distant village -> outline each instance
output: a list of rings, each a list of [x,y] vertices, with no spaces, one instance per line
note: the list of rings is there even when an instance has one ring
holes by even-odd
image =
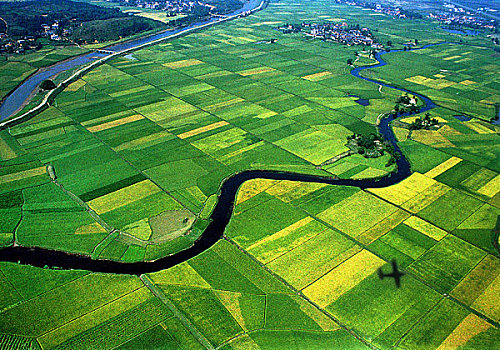
[[[445,4],[442,6],[446,9],[437,13],[431,13],[427,16],[430,18],[441,22],[444,24],[454,26],[464,26],[474,28],[494,29],[498,27],[498,23],[493,19],[489,18],[485,18],[466,10],[462,7],[451,4]]]
[[[25,36],[21,38],[11,38],[8,34],[1,30],[0,31],[0,53],[18,54],[23,53],[27,50],[39,50],[43,45],[36,39],[43,38],[57,42],[70,42],[69,37],[73,29],[69,28],[63,28],[58,21],[48,24],[42,23],[38,31],[32,33],[32,35]]]
[[[185,14],[194,11],[196,7],[205,7],[209,10],[213,10],[215,6],[198,1],[172,0],[106,0],[104,1],[119,3],[120,5],[129,6],[165,12],[167,16],[171,17],[176,16],[180,14]]]
[[[294,33],[303,32],[307,37],[329,41],[337,42],[347,46],[363,45],[377,49],[383,49],[383,45],[377,42],[370,29],[356,25],[350,25],[346,22],[340,23],[307,23],[305,22],[300,25],[286,24],[277,28],[279,30],[284,33]]]
[[[338,3],[368,8],[378,13],[382,13],[397,18],[422,18],[426,17],[443,23],[447,25],[459,25],[474,28],[495,29],[499,29],[499,23],[495,20],[467,10],[457,5],[444,2],[442,10],[434,10],[434,12],[428,13],[405,9],[401,7],[388,5],[383,3],[374,3],[361,0],[334,0]],[[495,11],[488,8],[480,8],[477,10],[482,12]]]

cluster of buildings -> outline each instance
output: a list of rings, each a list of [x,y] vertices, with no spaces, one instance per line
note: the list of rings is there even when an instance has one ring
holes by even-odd
[[[444,6],[445,10],[435,13],[431,13],[427,16],[430,18],[452,26],[457,25],[461,25],[475,28],[496,29],[497,23],[494,19],[490,19],[484,18],[461,7],[453,4],[446,4],[442,6]]]
[[[23,39],[13,40],[5,33],[0,33],[0,53],[17,54],[23,53],[28,50],[33,50],[41,48],[41,45],[32,37],[27,37]]]
[[[304,32],[306,36],[316,39],[338,42],[347,46],[362,45],[378,49],[382,49],[384,46],[377,42],[377,41],[368,28],[362,28],[358,25],[353,26],[346,23],[347,22],[339,23],[307,23],[303,22],[300,26],[291,24],[287,24],[278,28],[278,29],[284,33],[289,33]]]
[[[58,21],[55,21],[51,24],[42,24],[37,32],[35,32],[28,36],[24,36],[21,38],[14,39],[6,33],[0,33],[0,53],[19,54],[26,52],[28,50],[39,50],[42,46],[36,38],[46,38],[55,41],[68,41],[72,30],[63,28]]]
[[[369,8],[376,12],[381,13],[397,18],[403,18],[416,17],[399,7],[395,7],[385,4],[376,3],[378,4],[357,0],[334,0],[338,3],[345,4],[353,6],[357,6],[365,8]]]
[[[193,11],[197,7],[206,7],[211,10],[215,8],[213,5],[207,4],[200,1],[182,0],[107,0],[105,1],[119,3],[122,5],[131,6],[140,8],[149,9],[166,12],[168,16],[174,16],[183,13],[188,13]]]

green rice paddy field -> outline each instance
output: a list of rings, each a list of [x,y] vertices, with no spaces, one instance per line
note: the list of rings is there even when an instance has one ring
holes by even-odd
[[[362,73],[432,97],[441,106],[430,113],[440,120],[439,129],[408,132],[400,126],[394,130],[414,173],[399,184],[387,188],[364,190],[348,187],[286,181],[252,180],[240,187],[234,212],[223,239],[202,254],[167,270],[136,276],[44,269],[0,261],[0,349],[416,349],[491,349],[500,347],[500,252],[494,247],[492,235],[500,214],[500,127],[487,123],[499,96],[499,65],[492,49],[448,44],[416,52],[386,54],[388,66]],[[282,34],[274,29],[280,24],[325,21],[346,21],[376,29],[381,42],[392,40],[396,47],[416,38],[423,44],[450,41],[450,34],[438,31],[436,24],[395,19],[327,1],[299,2],[284,0],[252,15],[135,52],[132,59],[117,58],[83,76],[59,95],[53,106],[27,122],[0,132],[0,247],[14,245],[43,247],[125,262],[153,260],[189,247],[205,229],[223,178],[247,169],[269,169],[346,178],[370,178],[384,175],[395,169],[385,166],[389,157],[369,160],[356,154],[322,168],[318,165],[347,150],[346,137],[354,133],[374,133],[377,116],[392,109],[398,93],[352,77],[346,62],[361,48],[305,39],[302,34]],[[379,280],[376,269],[390,270],[390,259],[396,259],[405,273],[398,289],[392,279]],[[486,45],[487,41],[478,37],[460,38],[474,45]],[[352,94],[371,100],[368,106],[357,105]],[[51,181],[45,165],[53,165],[58,181]],[[453,118],[459,113],[477,117],[465,122]],[[370,64],[376,62],[365,58],[357,63]],[[264,42],[277,37],[277,43]]]

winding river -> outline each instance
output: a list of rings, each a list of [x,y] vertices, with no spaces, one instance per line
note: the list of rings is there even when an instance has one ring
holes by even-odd
[[[128,263],[105,260],[94,260],[87,256],[40,248],[31,248],[15,246],[0,250],[0,261],[18,262],[35,266],[69,269],[80,269],[98,272],[138,275],[157,271],[168,268],[185,261],[201,253],[209,248],[222,238],[224,231],[230,220],[233,211],[235,199],[239,188],[244,182],[254,179],[262,179],[283,180],[320,183],[344,186],[354,186],[362,189],[386,187],[397,183],[411,175],[410,163],[402,153],[390,125],[394,117],[382,118],[378,127],[381,135],[392,144],[395,150],[400,156],[396,161],[397,167],[396,171],[378,179],[357,180],[353,179],[337,179],[330,177],[283,172],[256,170],[243,171],[225,179],[219,191],[218,201],[210,217],[211,221],[198,240],[190,248],[169,256],[153,261]],[[355,68],[351,72],[352,76],[380,85],[414,95],[420,98],[425,104],[420,111],[424,112],[436,107],[435,103],[427,97],[416,93],[368,78],[359,75],[363,70],[383,66],[387,64],[381,57],[388,52],[380,52],[375,57],[379,64]],[[132,48],[133,43],[127,43],[128,49]],[[3,105],[11,103],[7,99]],[[427,48],[433,45],[428,45],[419,49]],[[137,46],[144,44],[138,41]],[[19,89],[25,90],[22,84]]]

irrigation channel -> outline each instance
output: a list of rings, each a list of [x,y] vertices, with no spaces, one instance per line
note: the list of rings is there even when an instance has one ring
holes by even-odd
[[[390,124],[395,117],[391,116],[382,119],[378,126],[379,132],[385,140],[390,142],[399,156],[396,160],[397,170],[383,177],[376,179],[338,179],[334,178],[280,171],[252,170],[240,172],[224,180],[218,194],[218,201],[210,217],[211,221],[200,237],[191,247],[172,255],[166,256],[155,261],[128,263],[105,260],[94,260],[87,256],[80,255],[42,248],[13,246],[0,250],[0,261],[7,261],[40,267],[46,267],[68,269],[80,269],[98,272],[138,275],[154,272],[171,267],[198,255],[209,248],[222,238],[224,231],[230,220],[233,211],[235,199],[239,188],[244,182],[254,179],[269,179],[320,183],[343,186],[354,186],[362,189],[386,187],[397,183],[408,177],[411,173],[410,164],[399,148]],[[387,64],[381,57],[388,52],[384,51],[374,55],[379,64],[355,68],[350,72],[353,76],[373,83],[414,95],[421,99],[425,104],[419,112],[425,112],[437,106],[432,100],[425,96],[369,78],[359,75],[364,70],[383,66]],[[436,45],[440,45],[448,43],[429,44],[421,48],[412,50],[420,50]],[[391,53],[403,50],[392,50]],[[402,114],[399,116],[406,116],[409,114]]]

